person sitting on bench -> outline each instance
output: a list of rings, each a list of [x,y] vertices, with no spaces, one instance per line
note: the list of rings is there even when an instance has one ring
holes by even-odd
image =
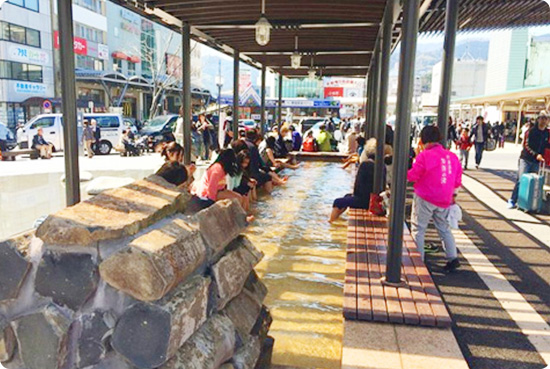
[[[44,129],[40,128],[37,130],[37,134],[33,137],[32,146],[33,149],[38,150],[42,159],[49,159],[52,157],[52,153],[53,145],[49,143],[44,139],[43,134],[43,130]]]

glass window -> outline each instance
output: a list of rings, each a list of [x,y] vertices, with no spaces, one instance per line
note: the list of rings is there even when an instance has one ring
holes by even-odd
[[[42,82],[42,68],[41,66],[33,65],[28,65],[28,80],[32,82]]]
[[[9,36],[10,41],[24,44],[26,39],[26,35],[25,28],[17,25],[11,24],[10,25],[10,38]]]
[[[18,80],[27,80],[28,75],[27,74],[27,69],[25,64],[12,62],[14,63],[11,63],[12,71],[12,78]]]
[[[41,43],[40,42],[40,33],[39,31],[27,28],[26,31],[26,41],[27,45],[28,45],[36,47],[40,47]]]
[[[97,122],[97,123],[100,128],[115,128],[119,127],[120,123],[118,117],[116,116],[102,116],[98,117],[90,116],[86,116],[85,118],[90,120],[94,118]]]
[[[11,73],[11,63],[7,61],[0,61],[0,78],[11,79],[12,74]]]
[[[17,5],[23,7],[24,5],[24,0],[9,0],[8,2],[12,4]]]
[[[38,12],[39,10],[39,1],[37,0],[25,0],[25,8]]]
[[[32,129],[43,128],[51,127],[54,125],[55,121],[55,117],[42,117],[44,118],[40,118],[33,123],[30,128]]]

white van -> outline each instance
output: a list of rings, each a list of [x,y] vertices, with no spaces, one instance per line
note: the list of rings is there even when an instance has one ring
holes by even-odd
[[[43,114],[35,117],[24,126],[23,130],[23,134],[27,137],[28,147],[32,147],[32,141],[37,132],[38,128],[42,128],[45,140],[54,145],[54,151],[64,151],[62,114]],[[85,113],[82,118],[88,120],[95,119],[101,130],[101,139],[98,145],[98,152],[102,155],[108,155],[113,147],[119,143],[124,127],[122,115],[118,114]],[[83,130],[79,129],[79,141],[81,136],[80,133]]]

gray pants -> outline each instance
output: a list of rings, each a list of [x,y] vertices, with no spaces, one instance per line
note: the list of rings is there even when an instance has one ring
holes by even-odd
[[[448,220],[449,208],[440,208],[421,198],[414,194],[414,196],[411,219],[411,223],[412,227],[411,232],[423,260],[424,258],[424,254],[425,234],[430,220],[432,219],[441,239],[442,239],[447,259],[450,260],[457,258],[457,253],[456,244]]]

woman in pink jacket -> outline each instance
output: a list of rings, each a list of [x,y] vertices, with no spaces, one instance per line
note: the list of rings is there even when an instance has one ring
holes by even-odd
[[[417,156],[414,164],[408,172],[408,180],[414,183],[414,195],[413,208],[411,217],[412,235],[423,258],[424,254],[425,233],[430,220],[433,219],[436,228],[444,244],[447,261],[444,270],[450,273],[460,266],[455,241],[448,222],[449,208],[452,204],[455,191],[461,186],[462,170],[458,157],[441,145],[441,134],[437,126],[426,126],[421,133],[421,140],[426,148]]]

